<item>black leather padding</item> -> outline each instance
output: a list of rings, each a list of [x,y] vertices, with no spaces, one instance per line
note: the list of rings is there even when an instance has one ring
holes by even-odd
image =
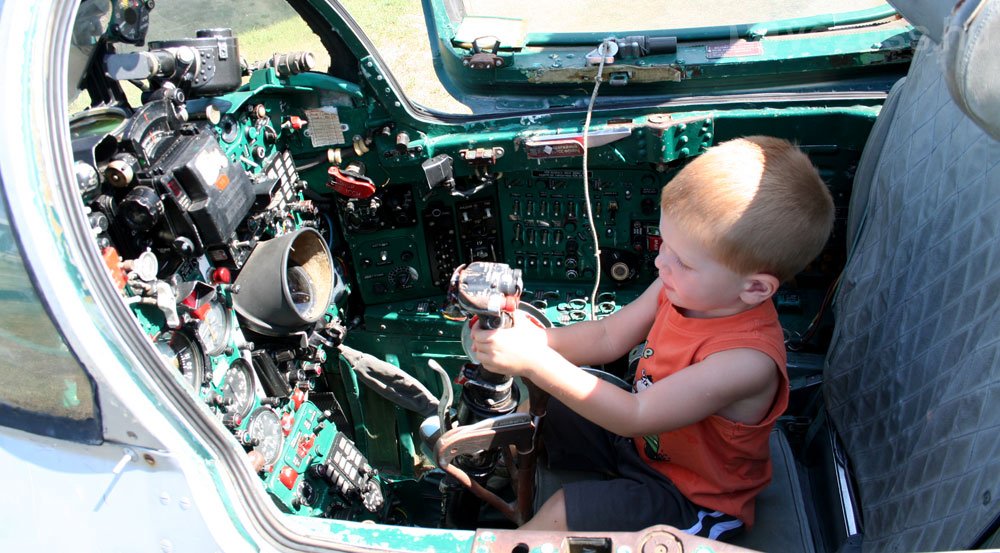
[[[923,38],[893,113],[871,182],[860,184],[868,193],[864,216],[835,301],[836,329],[828,356],[823,389],[830,417],[852,462],[863,514],[865,551],[953,550],[967,548],[1000,513],[1000,143],[977,126],[953,102],[944,77],[941,46]]]
[[[772,482],[756,498],[756,519],[754,527],[731,541],[733,545],[761,551],[813,553],[815,550],[808,517],[804,506],[805,502],[792,451],[781,429],[775,428],[771,433],[769,441],[773,468]]]

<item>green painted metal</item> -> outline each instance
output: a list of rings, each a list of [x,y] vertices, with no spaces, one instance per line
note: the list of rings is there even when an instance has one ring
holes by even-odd
[[[312,521],[317,530],[322,532],[327,539],[356,548],[368,548],[378,551],[405,551],[417,553],[472,553],[476,533],[469,531],[445,530],[430,528],[419,528],[402,526],[372,525],[342,521],[316,519]]]
[[[366,418],[361,402],[361,389],[356,376],[348,363],[343,358],[338,356],[337,364],[339,368],[339,372],[344,386],[352,420],[353,420],[354,440],[356,445],[363,451],[368,451],[368,439],[369,433],[366,424]]]
[[[676,54],[650,56],[636,60],[619,60],[605,68],[605,79],[624,86],[607,86],[602,89],[603,97],[641,94],[669,96],[780,86],[808,87],[819,83],[845,90],[865,85],[843,81],[874,78],[888,71],[901,75],[910,59],[918,34],[902,22],[891,22],[846,32],[830,31],[835,27],[884,19],[894,14],[892,8],[882,7],[833,16],[819,16],[729,27],[633,32],[650,36],[676,36],[679,40]],[[473,69],[462,62],[471,51],[453,41],[457,24],[446,16],[443,0],[423,0],[433,44],[438,50],[434,60],[439,77],[450,92],[460,98],[475,94],[542,95],[588,96],[598,69],[586,64],[586,55],[608,37],[598,33],[529,34],[524,48],[499,52],[504,64],[501,68]],[[721,41],[714,57],[708,57],[705,41]],[[751,41],[730,50],[723,48],[738,36]]]
[[[752,39],[769,36],[823,31],[834,27],[867,23],[891,17],[897,13],[889,4],[866,9],[840,13],[822,14],[806,17],[734,25],[668,29],[646,29],[615,32],[617,36],[643,35],[649,37],[675,37],[680,41],[727,40],[737,37]],[[567,33],[528,33],[525,43],[529,46],[592,46],[607,38],[607,33],[593,32],[571,32]],[[443,10],[443,0],[431,0],[432,7]]]
[[[321,414],[316,405],[306,402],[298,410],[288,411],[294,415],[294,424],[289,433],[290,436],[314,436],[316,457],[299,454],[295,447],[285,447],[278,462],[270,470],[266,470],[264,481],[265,489],[286,509],[296,514],[307,516],[322,516],[336,494],[326,485],[314,485],[317,496],[311,504],[296,504],[295,493],[302,482],[315,478],[308,474],[307,469],[313,464],[325,461],[337,432],[333,425],[327,425],[318,432],[313,432]],[[294,475],[291,489],[282,481],[282,471]]]

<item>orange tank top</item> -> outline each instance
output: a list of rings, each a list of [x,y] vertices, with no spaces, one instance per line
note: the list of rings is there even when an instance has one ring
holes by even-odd
[[[639,393],[653,383],[721,351],[738,348],[756,349],[771,357],[777,365],[780,375],[778,390],[771,409],[760,423],[753,425],[742,424],[714,415],[686,427],[652,436],[635,438],[635,443],[643,459],[671,480],[686,497],[696,504],[735,516],[751,527],[754,521],[754,497],[770,483],[772,470],[769,446],[769,435],[775,421],[787,407],[789,390],[783,334],[774,305],[770,300],[734,316],[709,319],[694,319],[683,316],[661,292],[657,314],[636,371],[634,390]]]

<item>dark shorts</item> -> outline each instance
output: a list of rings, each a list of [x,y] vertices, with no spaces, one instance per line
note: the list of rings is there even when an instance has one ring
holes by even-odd
[[[691,534],[718,539],[732,538],[742,532],[744,524],[733,516],[699,506],[688,500],[669,479],[645,463],[638,453],[631,439],[613,434],[578,415],[554,399],[550,399],[542,425],[542,433],[550,469],[596,472],[601,479],[572,482],[563,486],[568,529],[575,531],[636,531],[657,524],[667,524]]]

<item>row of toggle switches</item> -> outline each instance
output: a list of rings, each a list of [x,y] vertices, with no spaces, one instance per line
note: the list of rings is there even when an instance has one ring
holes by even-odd
[[[563,229],[559,228],[554,229],[544,228],[538,229],[532,228],[525,229],[521,223],[515,223],[513,227],[513,233],[512,244],[521,246],[525,245],[532,246],[558,246],[563,244],[565,237],[565,233]]]

